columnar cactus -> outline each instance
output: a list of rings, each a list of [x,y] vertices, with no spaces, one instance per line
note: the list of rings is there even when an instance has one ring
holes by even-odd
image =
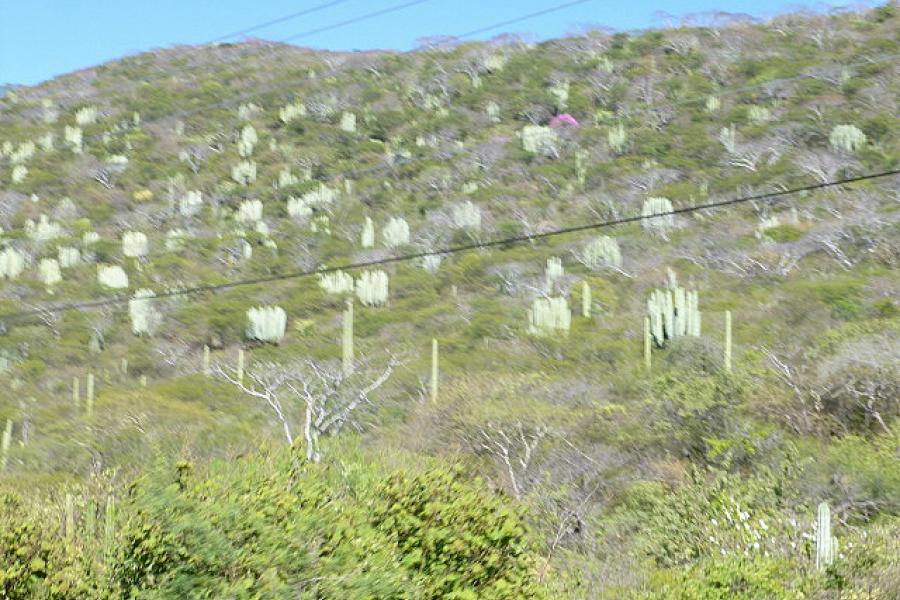
[[[559,332],[566,333],[570,330],[571,314],[567,300],[563,297],[552,297],[548,298],[538,298],[533,301],[532,308],[528,310],[529,332],[535,335],[548,335]]]
[[[409,226],[406,220],[400,217],[392,217],[382,230],[382,238],[385,246],[391,248],[395,248],[409,243],[410,237],[410,233]]]
[[[439,389],[439,347],[437,339],[433,338],[432,341],[431,366],[431,377],[430,384],[431,398],[432,402],[437,402]]]
[[[201,209],[203,204],[202,193],[197,190],[186,191],[179,201],[179,211],[182,216],[192,216],[197,214]]]
[[[122,247],[124,256],[134,258],[138,258],[146,256],[149,251],[149,242],[146,234],[140,232],[128,231],[123,234],[122,239]]]
[[[240,156],[247,158],[251,156],[255,146],[258,141],[258,137],[256,131],[253,126],[248,124],[243,127],[238,144],[238,152]]]
[[[97,270],[97,277],[100,284],[110,288],[117,289],[127,288],[129,284],[127,273],[119,265],[98,265]]]
[[[257,180],[257,164],[253,161],[245,160],[232,168],[231,176],[234,181],[242,185],[249,185]]]
[[[547,259],[545,271],[545,286],[548,291],[552,289],[556,281],[562,277],[565,271],[560,258],[558,257],[551,257]]]
[[[719,110],[721,106],[721,101],[717,97],[713,96],[709,96],[706,101],[705,105],[707,112],[711,113],[715,112]]]
[[[41,214],[37,222],[28,219],[25,223],[24,229],[29,237],[34,240],[40,242],[48,241],[60,236],[62,233],[62,228],[58,223],[49,220],[45,214]]]
[[[15,279],[24,271],[25,265],[25,258],[23,254],[12,248],[6,248],[0,252],[0,278],[5,279]]]
[[[61,268],[70,268],[79,264],[81,259],[80,252],[76,247],[59,246],[57,250],[57,260]]]
[[[346,307],[343,315],[342,332],[342,369],[345,376],[348,377],[354,372],[354,348],[353,325],[354,314],[353,309],[353,298],[346,298]]]
[[[428,272],[432,274],[437,273],[440,267],[442,260],[442,256],[438,254],[433,254],[422,257],[422,265],[424,269]]]
[[[588,268],[593,271],[598,271],[605,267],[609,267],[620,268],[622,264],[622,258],[619,244],[615,238],[607,236],[600,236],[588,242],[583,249],[577,256],[578,260]]]
[[[491,101],[486,105],[485,110],[486,114],[489,120],[494,123],[499,123],[501,120],[501,112],[500,107],[495,101]]]
[[[335,294],[352,294],[355,288],[354,281],[352,276],[342,271],[333,271],[319,275],[319,285],[326,293]]]
[[[761,106],[757,106],[753,105],[748,110],[748,118],[755,123],[763,123],[769,121],[771,118],[771,113],[768,108]]]
[[[642,208],[642,218],[641,223],[643,228],[665,236],[670,229],[674,228],[675,224],[675,216],[670,214],[673,210],[673,205],[669,199],[661,197],[649,197],[644,200]]]
[[[585,318],[591,318],[592,300],[591,288],[587,281],[582,281],[582,291],[581,295],[582,315]]]
[[[307,112],[305,104],[298,101],[281,108],[279,112],[279,117],[282,122],[286,124],[299,118],[306,116]]]
[[[83,234],[82,239],[82,244],[85,246],[89,246],[96,243],[100,241],[100,236],[98,232],[92,231],[88,231]]]
[[[816,535],[816,569],[823,570],[833,563],[834,559],[836,558],[838,545],[837,538],[831,535],[831,517],[829,505],[823,502],[818,505]]]
[[[162,320],[162,315],[156,310],[152,299],[155,295],[153,291],[149,289],[140,289],[135,292],[134,297],[128,302],[129,314],[131,321],[133,334],[137,336],[144,335],[152,335]]]
[[[263,205],[261,201],[257,199],[243,201],[235,214],[235,220],[242,223],[249,222],[253,223],[261,220],[263,212]]]
[[[273,306],[257,307],[249,309],[247,313],[248,324],[246,330],[246,338],[267,342],[278,343],[284,337],[286,329],[287,319],[286,313],[281,307]]]
[[[732,316],[731,311],[726,311],[725,316],[725,331],[724,364],[725,371],[730,373],[732,370]]]
[[[81,154],[83,151],[83,137],[81,128],[75,127],[65,126],[64,131],[64,140],[66,144],[74,154]]]
[[[288,215],[293,218],[301,219],[311,216],[313,212],[312,208],[308,201],[302,197],[298,198],[293,196],[288,198],[286,207]]]
[[[835,151],[847,153],[854,153],[865,146],[867,139],[865,133],[853,125],[844,124],[834,127],[829,136],[829,142]]]
[[[23,164],[29,160],[34,156],[36,148],[35,144],[29,140],[20,144],[17,149],[12,152],[9,157],[10,163],[14,165]]]
[[[341,117],[340,126],[341,130],[351,133],[356,132],[357,119],[355,114],[351,112],[344,112]]]
[[[8,457],[12,439],[13,426],[13,422],[11,419],[7,419],[4,431],[0,440],[0,473],[6,470],[8,463]]]
[[[17,165],[13,167],[11,174],[11,182],[14,184],[18,184],[23,182],[27,176],[29,170],[23,165]]]
[[[98,117],[98,112],[96,106],[86,106],[75,112],[75,122],[80,126],[90,125],[96,122]]]
[[[467,229],[475,231],[480,231],[482,220],[480,208],[469,200],[452,208],[452,216],[455,227],[463,229]]]
[[[38,266],[39,274],[41,280],[45,286],[50,287],[62,281],[59,262],[55,259],[51,258],[45,258],[40,261]]]
[[[551,97],[553,98],[555,106],[559,112],[566,109],[569,97],[569,93],[570,85],[568,80],[562,80],[550,87],[548,91]]]
[[[678,284],[674,272],[669,270],[669,285],[667,289],[657,289],[652,291],[647,303],[648,312],[650,319],[650,329],[655,342],[658,347],[663,347],[667,340],[686,336],[699,337],[701,329],[701,314],[699,310],[699,296],[697,291],[687,291]]]
[[[623,124],[620,123],[615,126],[610,128],[607,132],[607,140],[610,150],[616,154],[620,154],[625,150],[628,139],[627,133]]]
[[[364,271],[356,282],[356,293],[361,303],[367,306],[382,306],[387,303],[389,295],[389,279],[386,271]]]
[[[375,229],[373,220],[367,216],[365,220],[361,236],[361,246],[364,248],[373,248],[375,245]]]
[[[720,130],[719,137],[719,141],[725,148],[728,153],[733,154],[736,152],[736,131],[733,123],[729,127],[725,127]]]
[[[299,179],[291,173],[290,167],[286,167],[279,173],[278,180],[276,186],[278,188],[284,188],[298,183]]]

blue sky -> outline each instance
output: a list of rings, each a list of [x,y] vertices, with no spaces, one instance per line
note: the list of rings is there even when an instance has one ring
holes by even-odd
[[[134,53],[177,44],[198,44],[246,27],[321,4],[327,0],[164,0],[142,1],[114,0],[0,0],[0,81],[31,85],[55,76]],[[514,1],[428,0],[423,4],[296,41],[299,45],[338,50],[386,48],[406,50],[415,46],[417,37],[458,34],[556,5],[565,0],[520,0]],[[623,30],[663,25],[660,10],[678,16],[707,11],[747,12],[762,18],[797,8],[800,4],[775,0],[672,0],[668,1],[594,0],[509,27],[505,31],[532,34],[540,39],[560,36],[580,25],[589,24]],[[277,40],[403,3],[403,0],[347,0],[338,5],[255,33],[258,37]],[[817,2],[811,6],[825,10],[831,3]],[[478,37],[489,38],[505,29],[499,29]]]

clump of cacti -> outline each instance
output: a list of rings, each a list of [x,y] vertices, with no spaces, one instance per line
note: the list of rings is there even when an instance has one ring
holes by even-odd
[[[537,125],[526,125],[521,131],[520,135],[522,141],[523,149],[527,152],[534,154],[541,154],[551,156],[556,156],[556,145],[558,138],[556,131],[549,127]]]
[[[124,256],[129,257],[138,258],[146,256],[149,251],[149,242],[147,236],[143,232],[128,231],[123,234],[122,239],[122,248]]]
[[[83,152],[83,135],[80,127],[75,127],[65,126],[64,131],[64,141],[73,153],[80,154]]]
[[[258,141],[258,137],[255,128],[251,125],[247,124],[242,129],[238,143],[238,152],[240,156],[247,158],[251,156],[255,146]]]
[[[76,266],[81,260],[80,252],[78,248],[65,246],[60,246],[57,250],[57,260],[61,268],[70,268]]]
[[[615,238],[607,236],[600,236],[589,241],[584,247],[581,252],[576,255],[579,261],[586,266],[589,270],[597,271],[605,267],[621,268],[622,262],[621,251],[618,242]]]
[[[342,271],[333,271],[331,272],[319,274],[319,286],[326,292],[332,294],[340,294],[353,293],[355,288],[354,280],[352,276]]]
[[[0,440],[0,473],[6,470],[8,463],[8,457],[12,439],[13,423],[11,419],[7,419],[4,431]]]
[[[117,289],[127,288],[129,284],[129,280],[126,272],[119,265],[98,265],[97,270],[97,277],[100,284],[110,288]]]
[[[45,286],[50,287],[62,281],[59,262],[55,259],[51,258],[44,258],[39,263],[38,268],[40,280],[43,282]]]
[[[306,116],[307,112],[306,106],[300,101],[282,107],[279,112],[279,117],[282,122],[286,124],[299,118]]]
[[[533,301],[532,307],[528,312],[529,332],[535,335],[546,335],[561,332],[569,332],[571,321],[571,312],[565,297],[550,297],[548,298],[538,298]]]
[[[60,224],[50,220],[45,214],[41,214],[36,222],[30,219],[25,222],[24,228],[26,233],[31,239],[41,242],[51,240],[62,235],[62,228]]]
[[[647,302],[647,309],[650,320],[650,330],[655,344],[659,347],[663,347],[667,341],[679,337],[699,337],[701,330],[701,314],[699,310],[699,295],[697,291],[686,290],[678,285],[675,273],[669,269],[669,282],[667,288],[653,290]]]
[[[128,309],[134,335],[152,335],[162,320],[162,316],[155,308],[152,299],[155,295],[153,291],[149,289],[140,289],[135,292],[133,299],[129,300]]]
[[[829,136],[829,141],[833,149],[836,151],[847,153],[852,153],[857,151],[865,146],[867,139],[865,133],[854,125],[844,124],[835,126],[832,130]]]
[[[179,212],[184,216],[192,216],[197,214],[203,206],[202,192],[196,190],[192,190],[187,192],[179,199]]]
[[[232,168],[231,176],[234,181],[242,185],[249,185],[257,180],[257,166],[254,161],[244,160]]]
[[[279,343],[285,334],[287,322],[287,317],[285,311],[281,307],[275,306],[250,308],[247,312],[247,316],[248,324],[246,330],[246,338],[266,342]]]
[[[388,274],[384,271],[381,270],[377,271],[364,271],[356,282],[356,293],[361,303],[367,306],[382,306],[387,303],[389,295],[389,279]]]
[[[24,271],[25,265],[25,256],[20,252],[13,248],[6,248],[0,252],[0,278],[5,279],[15,279]]]
[[[641,222],[643,228],[665,236],[669,230],[674,228],[675,224],[675,216],[670,214],[673,210],[673,205],[669,199],[662,197],[649,197],[644,200],[641,214],[643,218]]]
[[[236,221],[254,223],[259,221],[262,219],[263,209],[263,205],[261,201],[257,199],[243,201],[239,206],[234,217]]]
[[[736,130],[734,124],[732,124],[728,127],[724,127],[720,130],[718,139],[729,154],[735,154],[737,147]]]
[[[465,229],[476,231],[480,230],[482,221],[481,211],[479,207],[467,199],[466,201],[453,207],[452,212],[452,217],[455,227]]]
[[[75,122],[80,126],[90,125],[96,122],[98,117],[98,109],[94,106],[86,106],[76,111],[75,116]]]
[[[26,166],[22,165],[17,165],[13,167],[11,174],[11,182],[14,184],[18,184],[23,182],[27,176],[28,170]]]
[[[382,230],[382,238],[385,246],[391,248],[395,248],[409,243],[410,237],[410,233],[409,226],[406,220],[401,217],[392,217]]]

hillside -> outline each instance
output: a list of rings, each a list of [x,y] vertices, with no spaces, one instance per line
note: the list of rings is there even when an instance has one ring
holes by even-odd
[[[0,537],[0,598],[201,597],[268,598],[898,598],[900,586],[900,185],[900,146],[899,9],[894,3],[864,13],[783,16],[766,23],[728,22],[627,34],[597,31],[534,45],[516,38],[428,47],[412,52],[328,53],[259,41],[157,50],[87,69],[0,97]],[[543,234],[559,229],[662,212],[660,216],[593,230],[396,261],[392,257]],[[875,179],[672,215],[670,211],[872,174]]]

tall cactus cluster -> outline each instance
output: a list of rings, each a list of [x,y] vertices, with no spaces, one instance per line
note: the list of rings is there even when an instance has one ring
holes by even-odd
[[[699,337],[701,332],[701,314],[699,310],[699,295],[697,291],[686,290],[678,285],[675,273],[670,269],[668,273],[669,279],[667,288],[653,290],[647,302],[648,315],[650,319],[650,331],[655,344],[659,347],[663,347],[668,340],[683,336]]]
[[[378,271],[364,271],[356,282],[356,293],[361,303],[367,306],[383,306],[387,304],[389,293],[389,278],[385,271],[380,270]]]
[[[468,200],[463,203],[452,208],[452,216],[455,228],[468,229],[473,231],[477,231],[481,229],[482,219],[480,207]]]
[[[0,252],[0,279],[15,279],[24,271],[25,265],[25,258],[22,253],[12,248],[6,248]]]
[[[139,258],[147,255],[149,250],[149,243],[146,234],[140,232],[128,231],[123,234],[122,239],[122,247],[124,256]]]
[[[355,288],[354,281],[352,276],[342,271],[334,271],[325,273],[319,275],[319,285],[326,293],[333,294],[344,294],[353,293]]]
[[[126,272],[119,265],[98,265],[97,270],[98,283],[110,288],[117,289],[127,288],[129,284],[129,280]]]
[[[673,229],[675,225],[675,219],[674,215],[670,214],[673,210],[673,205],[669,199],[661,197],[647,197],[643,203],[641,216],[644,217],[641,222],[643,228],[665,236],[669,230]]]
[[[286,313],[282,307],[272,306],[250,308],[247,312],[247,318],[248,322],[246,330],[246,338],[266,342],[279,343],[286,333],[287,318]]]
[[[571,321],[571,312],[565,297],[551,297],[549,298],[538,298],[533,301],[532,308],[528,310],[529,333],[536,335],[548,335],[560,332],[569,332]]]
[[[588,268],[593,271],[598,271],[605,267],[609,267],[620,268],[622,264],[622,257],[619,245],[615,238],[607,236],[599,236],[589,241],[577,256],[578,260]]]
[[[410,239],[410,233],[409,226],[406,220],[401,217],[393,217],[387,222],[382,231],[382,236],[384,245],[389,248],[395,248],[409,243]]]
[[[520,134],[524,151],[529,153],[551,155],[556,152],[555,147],[558,140],[557,134],[552,128],[538,125],[527,125],[522,129]]]
[[[849,154],[856,152],[865,146],[867,141],[867,137],[864,132],[854,125],[844,124],[833,127],[829,137],[829,142],[835,151]]]
[[[129,300],[128,309],[134,335],[152,335],[162,320],[162,315],[155,309],[154,304],[151,298],[154,297],[154,292],[149,289],[140,289],[135,292],[133,299]]]

